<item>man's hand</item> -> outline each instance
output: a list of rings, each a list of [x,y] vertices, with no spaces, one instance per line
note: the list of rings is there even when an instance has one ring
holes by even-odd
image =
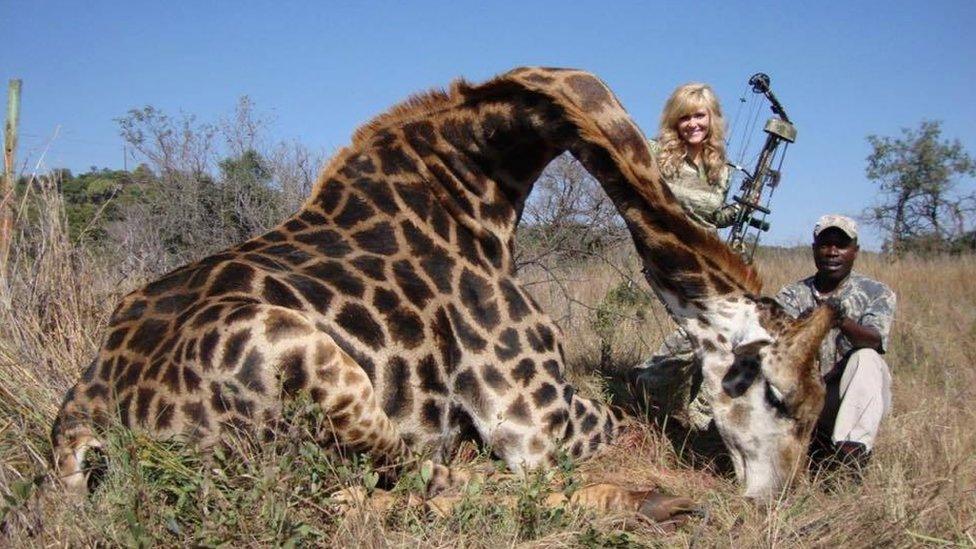
[[[875,328],[859,324],[857,320],[847,316],[847,312],[840,300],[835,297],[830,297],[823,303],[835,310],[835,318],[834,327],[840,330],[843,335],[847,338],[855,349],[864,348],[879,350],[881,345],[881,335]]]
[[[841,300],[836,297],[831,297],[824,301],[824,304],[834,310],[834,320],[833,327],[840,329],[847,318],[847,312]]]

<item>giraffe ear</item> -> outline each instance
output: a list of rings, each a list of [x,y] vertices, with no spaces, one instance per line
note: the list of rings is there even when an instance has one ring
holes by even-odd
[[[758,354],[761,349],[774,342],[769,333],[757,323],[749,325],[744,329],[737,333],[735,338],[733,339],[732,352],[738,357]]]

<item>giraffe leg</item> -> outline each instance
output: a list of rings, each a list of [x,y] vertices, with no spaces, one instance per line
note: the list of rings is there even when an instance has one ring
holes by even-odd
[[[371,381],[361,366],[335,343],[332,337],[316,328],[313,322],[307,319],[299,312],[279,307],[260,305],[263,310],[265,348],[276,348],[276,367],[271,369],[280,378],[281,389],[285,394],[305,390],[321,408],[326,419],[329,437],[340,446],[369,455],[385,480],[394,483],[403,466],[410,463],[428,475],[426,491],[429,496],[464,481],[444,465],[428,461],[418,464],[413,453],[402,438],[397,427],[382,408]]]
[[[633,512],[658,522],[684,521],[695,508],[695,503],[688,498],[667,496],[653,490],[634,490],[610,483],[593,483],[585,486],[574,493],[569,503],[604,512]],[[599,401],[574,395],[570,406],[571,412],[564,446],[575,459],[585,459],[599,453],[625,433],[628,422],[614,409]]]
[[[542,504],[548,508],[571,506],[601,513],[626,515],[642,517],[656,523],[677,526],[684,524],[698,509],[696,503],[688,498],[668,496],[654,490],[633,490],[609,483],[598,483],[584,486],[568,497],[560,492],[555,492],[546,497]],[[407,501],[408,505],[416,505],[425,504],[430,510],[443,517],[449,516],[460,503],[464,502],[464,496],[457,494],[443,494],[424,501],[414,499]],[[506,496],[495,501],[506,507],[515,508],[519,502],[517,496]],[[372,508],[378,512],[384,512],[391,504],[389,500],[380,500],[382,503],[374,503]]]
[[[395,425],[381,407],[370,379],[360,365],[340,348],[328,334],[315,330],[303,341],[304,353],[297,353],[293,350],[284,351],[278,363],[284,391],[291,391],[304,381],[303,390],[307,390],[313,401],[321,407],[327,422],[329,436],[342,447],[370,455],[379,468],[393,468],[411,458],[411,453]],[[301,316],[290,311],[290,315]]]
[[[568,501],[571,504],[602,512],[614,512],[635,513],[659,523],[674,522],[680,525],[687,521],[688,517],[698,509],[696,503],[689,498],[668,496],[655,490],[634,490],[610,483],[589,484],[576,491]],[[561,493],[553,495],[565,498]]]
[[[656,490],[633,490],[616,484],[600,482],[586,484],[567,497],[563,492],[556,491],[548,495],[541,503],[544,507],[553,508],[570,506],[600,513],[637,517],[649,520],[669,528],[675,528],[682,525],[700,509],[690,498],[669,496]],[[398,502],[409,507],[424,507],[441,517],[449,517],[465,500],[466,496],[459,490],[455,489],[430,497],[419,497],[414,494],[408,494],[405,499],[396,497],[391,493],[378,490],[369,497],[364,489],[359,487],[338,492],[334,497],[348,506],[347,518],[367,510],[382,515]],[[450,469],[459,486],[474,479],[482,482],[489,477],[496,480],[517,476],[517,473],[492,471],[486,474],[476,471]],[[519,496],[508,495],[500,497],[493,497],[491,501],[514,510],[519,504]]]

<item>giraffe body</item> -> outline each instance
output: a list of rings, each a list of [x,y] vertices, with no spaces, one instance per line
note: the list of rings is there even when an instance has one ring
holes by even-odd
[[[391,465],[425,452],[443,461],[465,433],[472,432],[515,471],[550,465],[561,447],[575,458],[587,458],[612,441],[626,420],[619,411],[577,394],[565,380],[560,330],[522,288],[512,269],[512,243],[522,208],[536,178],[553,158],[568,149],[600,182],[628,224],[653,286],[706,355],[714,377],[731,368],[740,355],[754,358],[779,344],[768,317],[781,318],[749,296],[759,291],[759,278],[719,241],[689,222],[658,176],[643,136],[606,86],[591,74],[573,70],[520,68],[478,86],[457,81],[448,92],[432,92],[411,99],[365,125],[324,170],[304,207],[270,232],[176,270],[125,297],[112,316],[101,350],[65,399],[52,431],[55,467],[66,486],[82,489],[84,451],[99,444],[98,427],[115,421],[160,436],[185,436],[205,446],[219,441],[227,430],[263,428],[280,419],[282,402],[303,392],[320,405],[331,424],[330,438]],[[726,423],[732,434],[744,424]]]

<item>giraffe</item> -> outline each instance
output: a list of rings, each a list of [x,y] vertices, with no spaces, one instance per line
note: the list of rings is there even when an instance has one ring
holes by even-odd
[[[542,170],[556,156],[568,150],[598,179],[627,224],[651,285],[699,348],[708,381],[724,385],[731,374],[739,382],[716,403],[715,415],[749,495],[761,496],[781,487],[796,464],[798,441],[808,436],[822,399],[822,388],[811,381],[812,356],[830,321],[827,309],[795,323],[759,294],[759,275],[719,241],[689,222],[658,175],[643,135],[606,85],[590,73],[571,69],[519,68],[476,86],[460,79],[447,90],[414,96],[357,130],[351,143],[327,164],[302,208],[269,232],[175,270],[123,298],[112,315],[98,354],[66,395],[52,428],[53,467],[63,486],[74,493],[86,491],[85,453],[101,445],[100,430],[113,422],[159,437],[184,437],[206,448],[239,429],[259,429],[280,419],[283,402],[304,394],[320,406],[330,425],[330,440],[370,455],[380,466],[393,466],[426,454],[442,464],[464,436],[474,436],[516,472],[551,466],[561,450],[584,460],[612,443],[629,420],[620,410],[580,395],[565,381],[561,331],[520,285],[513,271],[512,244],[525,200]],[[655,517],[661,514],[660,494],[640,496],[619,487],[616,499]]]

